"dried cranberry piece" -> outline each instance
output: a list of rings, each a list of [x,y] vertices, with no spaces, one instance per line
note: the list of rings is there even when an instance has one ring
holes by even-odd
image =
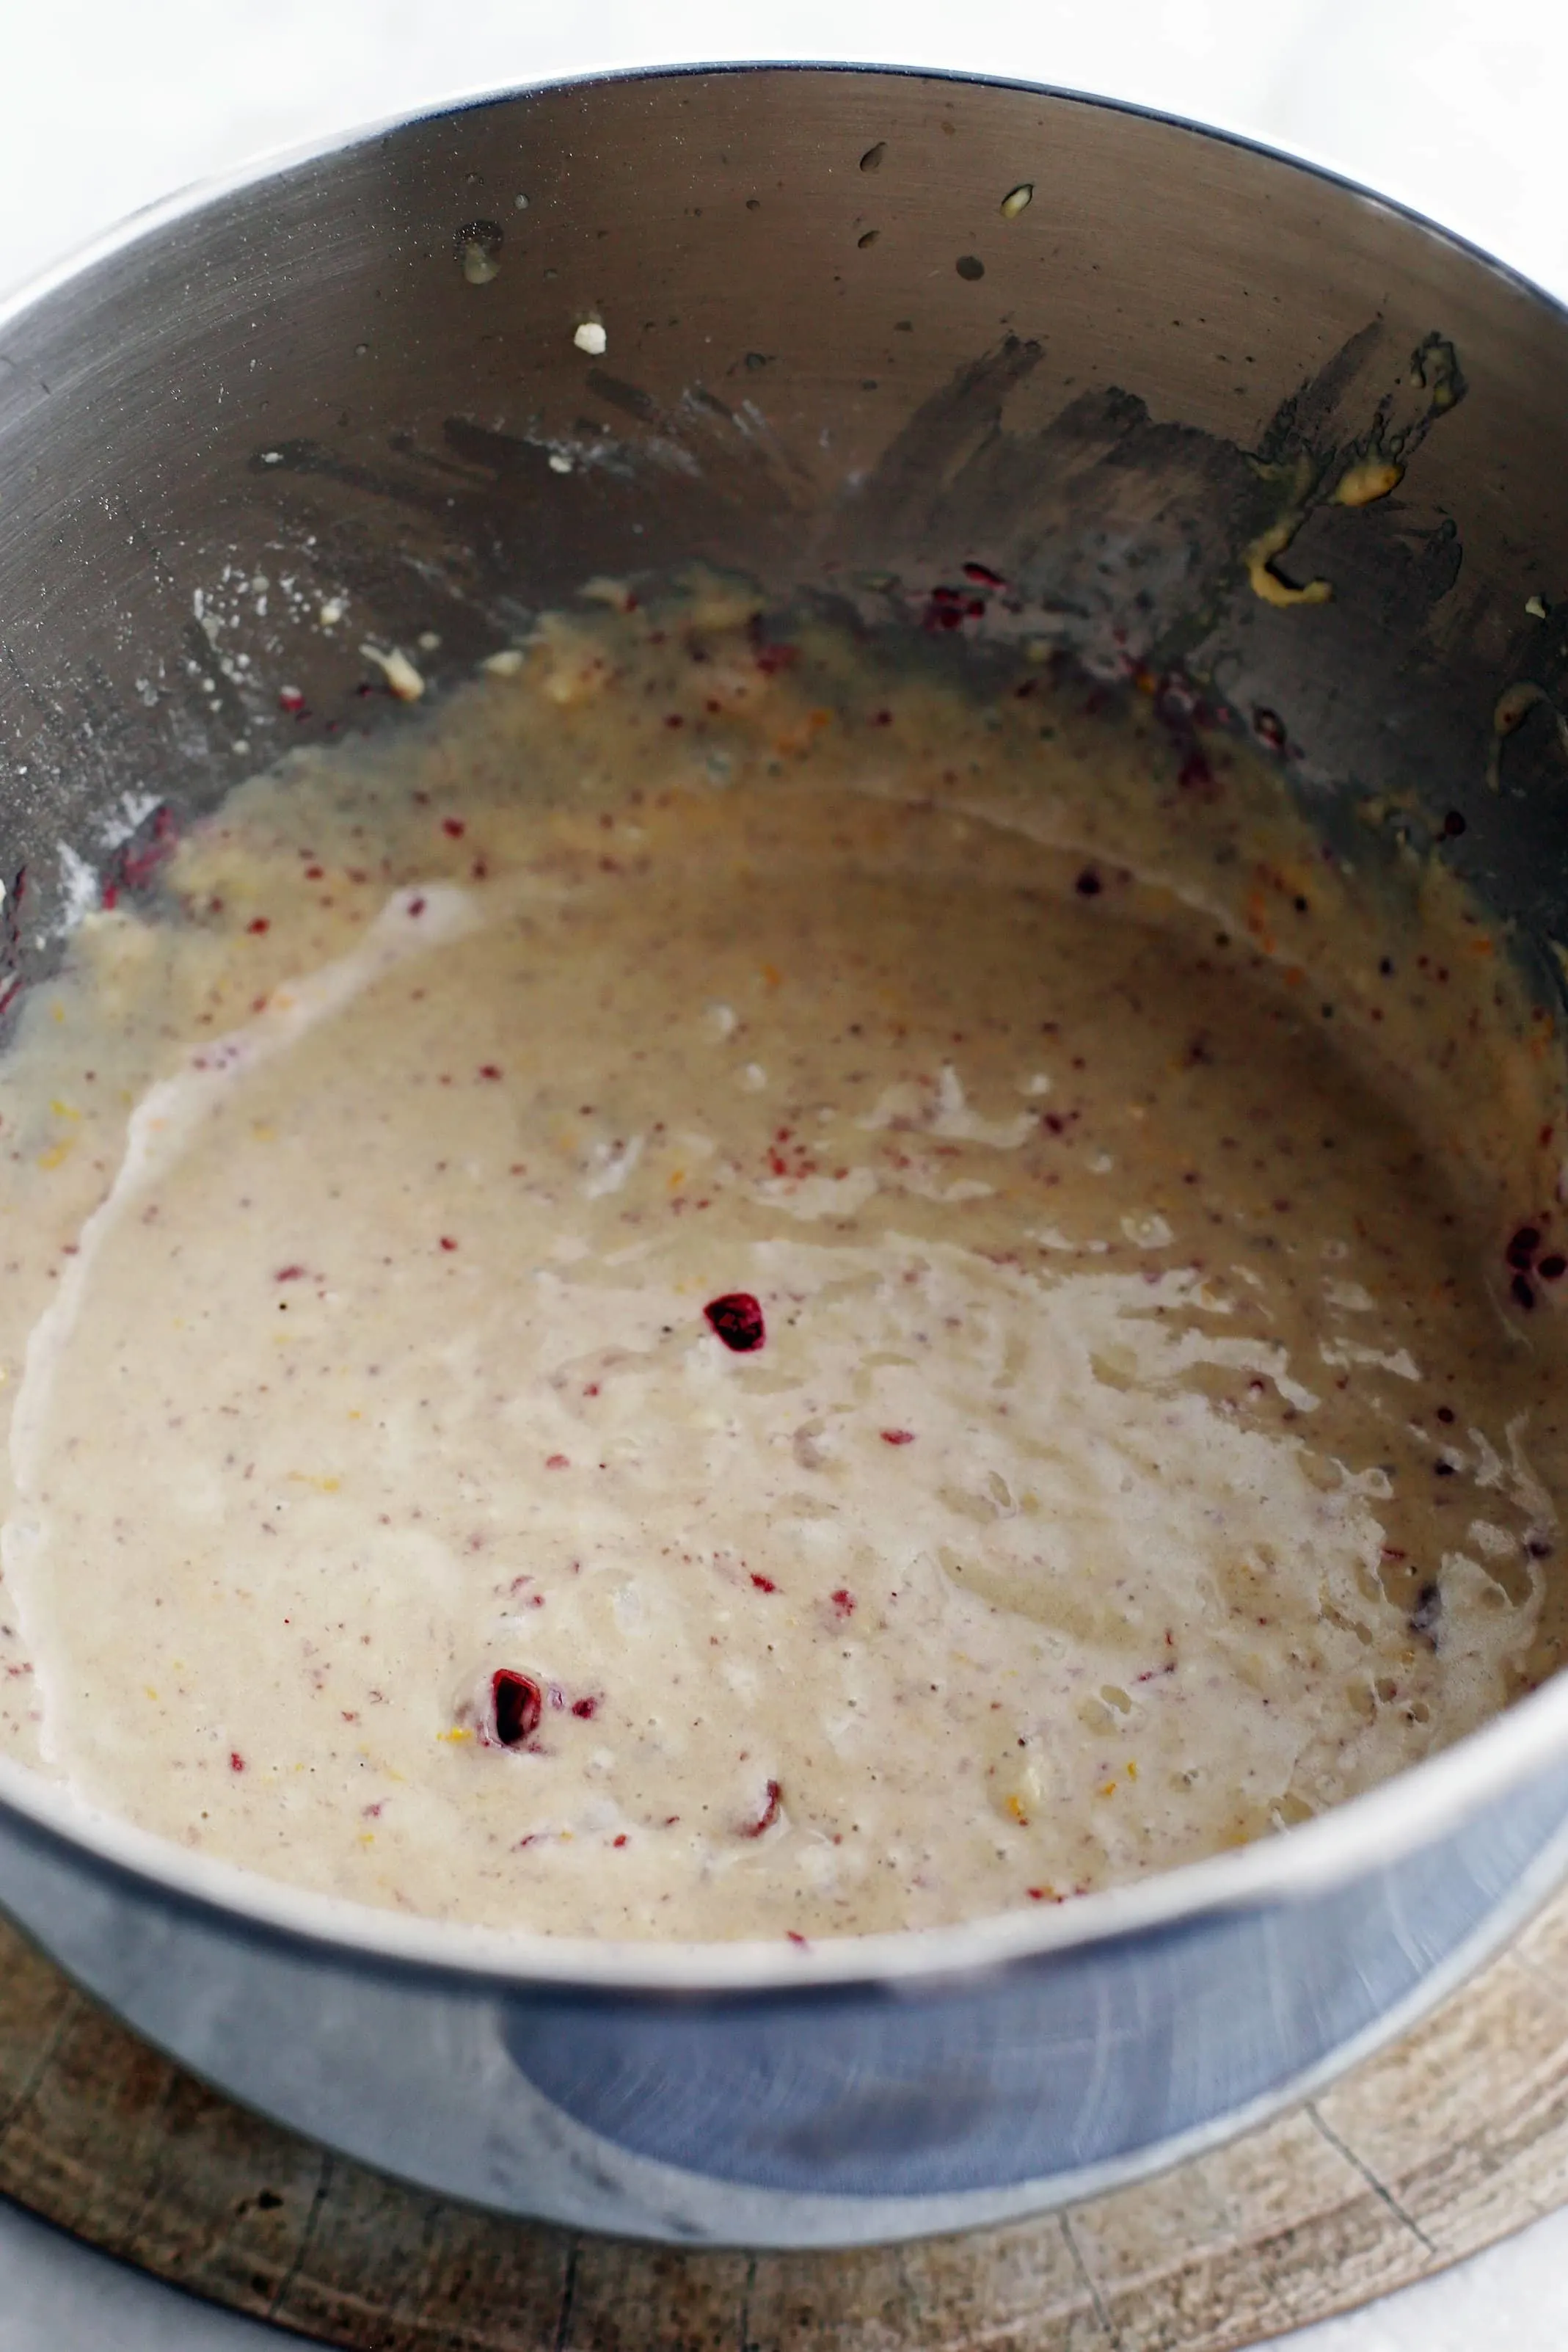
[[[1511,1267],[1521,1272],[1528,1271],[1541,1244],[1542,1235],[1535,1226],[1522,1225],[1515,1231],[1506,1246],[1504,1254],[1506,1263]]]
[[[766,1783],[765,1806],[760,1817],[755,1822],[742,1826],[738,1834],[749,1838],[758,1838],[778,1821],[781,1806],[781,1784],[774,1779]]]
[[[109,878],[112,887],[138,889],[149,884],[175,846],[175,822],[172,810],[163,803],[153,811],[148,825],[115,856]],[[20,870],[12,887],[12,910],[19,909],[27,873],[25,867]]]
[[[923,618],[923,626],[931,631],[955,630],[961,627],[966,613],[967,601],[961,592],[950,586],[938,584],[930,591]]]
[[[512,1748],[524,1745],[538,1728],[542,1717],[543,1695],[539,1685],[527,1675],[504,1667],[494,1672],[491,1687],[491,1732],[495,1743]]]
[[[754,1295],[737,1292],[720,1296],[708,1302],[703,1311],[712,1329],[727,1347],[737,1352],[752,1352],[765,1344],[766,1329],[762,1307]]]
[[[1556,1281],[1568,1272],[1568,1259],[1559,1254],[1554,1253],[1542,1259],[1534,1271],[1542,1278],[1549,1281]]]

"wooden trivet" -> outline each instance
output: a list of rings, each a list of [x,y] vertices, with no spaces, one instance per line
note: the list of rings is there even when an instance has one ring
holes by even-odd
[[[1476,2252],[1568,2198],[1568,1894],[1563,1895],[1510,1951],[1418,2030],[1303,2109],[1165,2178],[1023,2225],[917,2245],[829,2255],[693,2253],[623,2244],[482,2215],[387,2181],[233,2106],[141,2043],[73,1988],[20,1937],[0,1925],[0,2191],[96,2246],[217,2303],[355,2352],[1225,2352],[1355,2305]]]

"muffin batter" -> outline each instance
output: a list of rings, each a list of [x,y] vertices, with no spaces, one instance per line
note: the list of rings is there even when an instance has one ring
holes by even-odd
[[[1326,859],[1263,766],[1188,731],[1174,751],[1143,699],[1109,715],[1034,673],[988,700],[883,667],[822,630],[770,644],[749,606],[710,587],[673,609],[560,622],[400,740],[293,761],[179,845],[153,903],[90,916],[61,978],[31,1003],[4,1076],[10,1488],[3,1533],[6,1744],[102,1806],[202,1849],[320,1890],[488,1925],[630,1937],[817,1936],[938,1922],[1081,1892],[1284,1828],[1472,1728],[1555,1664],[1560,1356],[1555,1058],[1474,914],[1438,876],[1410,903]]]

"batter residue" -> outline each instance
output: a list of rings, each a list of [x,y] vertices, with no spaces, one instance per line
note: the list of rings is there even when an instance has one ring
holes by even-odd
[[[62,976],[32,1003],[3,1079],[10,1476],[3,1536],[6,1744],[101,1804],[189,1844],[320,1890],[492,1926],[635,1937],[814,1936],[934,1923],[1073,1895],[1302,1821],[1469,1730],[1556,1663],[1560,1612],[1549,1597],[1562,1472],[1555,1055],[1478,919],[1440,876],[1406,907],[1323,856],[1269,770],[1219,743],[1177,759],[1144,702],[1112,717],[1030,675],[989,700],[883,667],[821,630],[771,645],[747,604],[708,589],[669,609],[565,621],[394,742],[302,758],[244,790],[177,850],[154,903],[90,916]]]

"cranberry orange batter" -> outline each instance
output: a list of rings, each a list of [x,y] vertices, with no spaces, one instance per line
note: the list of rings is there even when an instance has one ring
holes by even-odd
[[[684,604],[548,624],[529,648],[392,742],[302,759],[243,791],[177,850],[157,904],[89,917],[61,978],[36,996],[3,1077],[9,1480],[3,1537],[5,1743],[100,1805],[213,1853],[361,1900],[497,1926],[637,1937],[843,1934],[1051,1901],[1270,1832],[1364,1789],[1478,1724],[1556,1663],[1562,1624],[1552,1581],[1563,1465],[1556,1055],[1475,914],[1440,874],[1406,898],[1325,857],[1267,768],[1217,742],[1176,753],[1143,699],[1109,717],[1040,674],[988,699],[881,667],[824,631],[770,646],[744,603],[705,589]]]

